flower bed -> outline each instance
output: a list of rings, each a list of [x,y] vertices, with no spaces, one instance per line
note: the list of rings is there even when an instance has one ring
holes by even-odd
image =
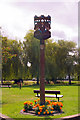
[[[62,102],[52,102],[48,100],[45,101],[45,105],[40,105],[40,99],[38,99],[34,101],[35,103],[34,105],[33,103],[29,101],[25,101],[24,103],[24,107],[23,112],[26,112],[27,114],[27,112],[32,110],[35,111],[36,116],[37,115],[50,115],[54,113],[54,111],[61,112],[63,106]]]

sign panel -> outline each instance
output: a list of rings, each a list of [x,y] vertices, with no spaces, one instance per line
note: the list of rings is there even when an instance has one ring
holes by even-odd
[[[34,18],[34,31],[35,29],[34,36],[35,38],[39,39],[41,44],[45,42],[42,42],[42,41],[47,39],[51,37],[51,32],[49,31],[51,28],[51,18],[48,14],[48,16],[41,15],[40,17],[36,16]]]
[[[34,32],[34,37],[40,40],[45,40],[51,37],[51,32],[47,30],[46,30],[43,32],[39,30],[38,30]]]
[[[34,37],[40,40],[42,40],[43,36],[42,35],[42,31],[38,30],[37,29],[34,33]]]

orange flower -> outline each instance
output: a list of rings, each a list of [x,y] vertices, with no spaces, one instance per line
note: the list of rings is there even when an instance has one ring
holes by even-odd
[[[39,104],[36,105],[39,106]]]
[[[36,104],[36,107],[39,107],[39,104]]]
[[[52,103],[56,106],[57,104],[57,102]]]
[[[32,105],[34,103],[31,102],[30,104]]]
[[[46,108],[46,113],[48,111]]]
[[[48,110],[47,113],[48,114],[49,114]]]
[[[35,108],[36,108],[36,106],[32,107]]]
[[[38,102],[40,99],[37,99]]]
[[[54,111],[51,111],[51,115],[53,112]]]
[[[44,107],[45,107],[45,105],[41,106]]]
[[[38,115],[40,115],[40,112],[38,112]]]
[[[54,104],[54,102],[51,103]]]
[[[61,104],[59,101],[58,103],[59,107]]]
[[[36,102],[36,100],[33,101]]]
[[[34,106],[37,107],[37,104]]]
[[[26,102],[28,101],[24,102],[24,105],[28,103]]]
[[[42,109],[42,107],[39,107],[39,109]]]
[[[34,105],[37,107],[39,107],[39,104]]]
[[[64,105],[60,102],[58,102],[58,105],[62,107]]]
[[[61,108],[63,105],[60,101]]]
[[[52,105],[49,104],[48,106],[50,107]]]
[[[46,114],[46,112],[43,112],[43,114]]]
[[[40,109],[40,112],[42,112],[42,109]]]
[[[47,102],[50,104],[50,101]]]
[[[42,106],[39,106],[39,108],[42,108]]]
[[[63,107],[60,107],[60,111],[62,108]]]
[[[22,110],[25,112],[25,109]]]
[[[54,108],[51,108],[51,110],[54,110]]]

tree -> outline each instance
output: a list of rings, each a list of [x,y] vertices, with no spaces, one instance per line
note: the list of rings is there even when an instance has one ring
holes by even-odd
[[[23,53],[22,55],[23,51],[22,53],[23,49],[22,47],[23,47],[21,42],[19,40],[19,42],[16,40],[11,40],[10,46],[11,48],[11,52],[12,54],[16,54],[16,57],[14,57],[11,59],[12,63],[12,67],[14,71],[13,74],[14,72],[14,78],[13,76],[14,80],[16,77],[18,79],[23,77]]]
[[[77,52],[76,59],[75,72],[76,72],[78,77],[78,82],[80,79],[80,48],[78,48]]]
[[[31,67],[29,68],[26,69],[30,69],[30,73],[32,76],[33,77],[37,77],[38,80],[39,78],[39,48],[40,50],[39,43],[40,41],[38,39],[34,38],[34,32],[35,31],[31,30],[26,34],[25,38],[26,42],[25,40],[23,43],[24,48],[23,46],[24,54],[24,63],[26,67],[27,62],[30,62],[31,63]]]
[[[71,78],[70,77],[72,73],[73,75],[74,67],[75,55],[73,55],[76,47],[76,43],[75,43],[71,41],[66,41],[67,54],[65,58],[65,71],[69,78],[69,85],[71,85]],[[70,55],[70,53],[71,53],[71,54]]]
[[[10,41],[6,38],[8,37],[2,37],[2,78],[5,79],[9,78],[10,74],[11,70],[10,72],[11,63],[11,59],[14,57],[16,57],[16,54],[11,54],[11,49],[9,45],[8,46],[9,42]]]
[[[28,76],[31,78],[33,77],[37,77],[37,83],[39,83],[39,74],[40,56],[40,52],[39,54],[40,48],[40,42],[38,39],[34,38],[34,32],[33,30],[29,30],[28,34],[27,32],[26,34],[24,38],[25,38],[25,42],[24,40],[22,44],[20,40],[19,42],[16,40],[11,40],[6,37],[2,37],[2,78],[8,80],[12,79],[21,78],[25,79],[29,77]],[[53,40],[49,39],[47,39],[45,43],[45,79],[46,77],[47,81],[52,80],[55,82],[56,82],[56,79],[61,79],[68,75],[69,77],[69,84],[71,84],[71,81],[70,76],[74,73],[76,72],[78,76],[78,80],[80,75],[80,69],[79,71],[80,65],[80,47],[78,50],[78,56],[76,55],[69,55],[70,51],[72,53],[74,53],[76,49],[76,45],[74,42],[68,41],[60,40],[57,42],[53,42]],[[29,62],[31,63],[31,67],[29,68],[27,65],[28,61]],[[77,63],[79,63],[74,66],[74,62],[76,61]],[[74,71],[74,67],[76,68]]]
[[[70,41],[69,43],[69,41],[59,40],[58,43],[52,42],[52,40],[48,40],[46,44],[46,74],[49,79],[53,79],[55,83],[56,78],[57,79],[64,78],[67,74],[69,77],[69,85],[70,83],[70,73],[71,75],[73,71],[71,70],[73,70],[72,67],[73,69],[74,56],[69,56],[69,52],[73,52],[75,48],[76,44],[75,46],[75,43]]]
[[[10,40],[6,37],[2,37],[2,78],[8,80],[17,78],[19,76],[18,73],[20,64],[18,63],[21,63],[20,58],[19,60],[20,55],[19,54],[21,51],[20,52],[21,48],[19,46],[18,41],[14,40]]]
[[[57,53],[58,45],[55,41],[54,44],[51,39],[49,39],[46,41],[45,52],[46,66],[45,72],[46,74],[46,78],[49,83],[49,81],[50,79],[54,81],[55,83],[56,81],[57,76],[58,78],[58,67],[56,63],[56,57],[55,57]]]

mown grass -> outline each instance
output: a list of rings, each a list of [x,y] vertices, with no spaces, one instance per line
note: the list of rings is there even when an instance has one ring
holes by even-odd
[[[45,88],[47,90],[59,90],[62,92],[60,93],[64,95],[63,98],[59,99],[63,102],[63,111],[65,112],[60,115],[43,117],[38,116],[26,115],[20,114],[20,112],[23,108],[24,104],[23,106],[24,101],[29,101],[29,100],[33,102],[34,102],[35,99],[38,99],[34,97],[36,96],[35,95],[33,91],[35,89],[39,89],[39,85],[32,85],[30,86],[26,86],[22,87],[21,91],[18,87],[14,87],[13,89],[13,87],[9,89],[10,88],[2,88],[2,113],[12,118],[16,118],[14,119],[20,118],[18,119],[23,118],[34,118],[32,119],[43,118],[45,120],[46,118],[50,118],[48,119],[53,118],[51,119],[56,118],[58,118],[70,115],[73,115],[78,113],[78,90],[79,86],[76,85],[72,86],[74,85],[69,86],[69,85],[64,86],[58,85],[46,85]],[[47,98],[45,99],[54,100],[51,98]],[[53,99],[56,100],[58,99]]]

